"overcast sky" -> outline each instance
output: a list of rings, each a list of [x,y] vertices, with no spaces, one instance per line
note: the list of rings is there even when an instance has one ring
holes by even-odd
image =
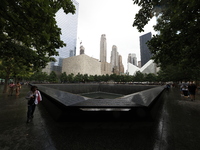
[[[116,45],[118,52],[122,57],[124,67],[127,68],[127,58],[129,53],[135,53],[139,61],[140,59],[140,49],[139,36],[140,36],[149,32],[153,32],[151,33],[155,35],[155,31],[153,31],[153,26],[156,22],[155,17],[145,28],[145,32],[139,33],[135,27],[131,27],[134,21],[135,14],[138,12],[139,8],[137,5],[133,5],[133,0],[76,0],[79,4],[79,9],[78,32],[78,42],[77,40],[78,46],[77,55],[79,55],[79,49],[80,45],[79,44],[82,40],[82,44],[85,48],[85,54],[92,57],[99,59],[100,45],[100,39],[102,34],[106,34],[107,44],[107,62],[111,63],[110,62],[110,56],[113,45]]]

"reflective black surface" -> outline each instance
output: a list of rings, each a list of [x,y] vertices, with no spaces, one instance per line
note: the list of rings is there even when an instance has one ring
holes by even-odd
[[[83,93],[79,94],[79,95],[90,98],[99,99],[114,99],[120,97],[124,96],[122,95],[124,94],[120,94],[110,93],[98,91],[98,92]]]
[[[94,91],[94,85],[86,84],[83,85],[79,84],[74,84],[69,85],[68,84],[64,85],[37,85],[40,90],[40,91],[47,95],[66,106],[87,107],[108,107],[106,108],[113,107],[128,107],[145,106],[149,106],[159,94],[163,91],[164,87],[162,86],[135,86],[123,85],[122,84],[121,89],[119,85],[113,85],[111,89],[109,85],[103,85],[103,89],[104,91],[107,86],[110,91],[106,91],[109,92],[116,93],[116,94],[121,92],[121,94],[124,89],[130,89],[128,96],[127,94],[123,96],[113,99],[106,98],[102,99],[96,98],[91,98],[82,96],[76,91],[81,91],[85,90],[86,87],[93,89],[93,93]],[[147,89],[145,90],[134,93],[130,93],[131,91],[135,91],[139,89]],[[69,93],[73,92],[69,89],[72,88],[74,93],[78,93],[77,94]],[[60,90],[61,88],[66,90],[64,91]],[[98,86],[98,90],[100,90],[99,88]]]
[[[19,97],[12,96],[8,96],[5,94],[0,93],[0,149],[3,150],[79,150],[154,150],[196,150],[200,149],[199,140],[200,142],[200,118],[199,120],[200,112],[200,96],[197,92],[196,101],[190,101],[190,99],[186,97],[181,97],[180,94],[179,89],[172,89],[168,92],[163,92],[161,96],[154,106],[158,109],[156,117],[152,120],[138,120],[126,121],[118,119],[115,121],[103,120],[99,121],[89,118],[90,121],[78,120],[74,121],[70,120],[63,122],[58,122],[54,121],[43,105],[42,102],[37,106],[33,121],[26,125],[26,119],[27,103],[24,97],[30,88],[23,86]],[[115,114],[117,118],[119,114]]]

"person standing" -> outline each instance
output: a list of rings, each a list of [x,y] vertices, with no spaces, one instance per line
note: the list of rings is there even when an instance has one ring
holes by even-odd
[[[12,95],[14,90],[15,85],[12,81],[9,85],[9,95],[13,96]]]
[[[35,108],[38,103],[38,102],[37,98],[38,100],[38,95],[36,91],[37,90],[36,86],[31,86],[31,89],[28,93],[26,99],[28,100],[28,104],[27,119],[27,123],[31,122],[32,118],[33,120]]]
[[[37,97],[38,103],[41,101],[42,101],[42,97],[40,91],[39,92],[37,85],[36,88],[36,92],[38,95],[38,99]]]
[[[197,88],[197,87],[193,82],[190,82],[189,86],[188,84],[188,90],[190,95],[191,101],[195,100],[195,96]]]
[[[16,96],[18,96],[20,92],[21,85],[18,81],[16,85],[15,84],[16,90]]]

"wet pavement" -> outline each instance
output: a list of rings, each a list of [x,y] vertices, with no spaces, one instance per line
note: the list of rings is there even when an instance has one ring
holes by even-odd
[[[35,112],[33,122],[26,124],[27,103],[25,97],[30,87],[23,85],[19,96],[9,96],[0,92],[0,150],[199,150],[200,148],[200,100],[200,94],[197,94],[195,101],[189,101],[189,98],[180,96],[179,89],[170,89],[169,93],[167,91],[163,93],[156,103],[157,107],[156,115],[153,119],[135,120],[124,121],[120,120],[112,121],[94,120],[89,118],[87,121],[73,120],[66,120],[62,122],[56,122],[50,115],[42,104],[42,102],[38,105]],[[2,91],[3,86],[0,84],[0,91]]]

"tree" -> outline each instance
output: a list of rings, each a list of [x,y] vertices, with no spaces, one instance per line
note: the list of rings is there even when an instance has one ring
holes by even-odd
[[[60,81],[63,83],[66,83],[67,81],[67,77],[66,72],[63,72],[60,77]]]
[[[132,80],[132,78],[133,76],[128,75],[124,75],[124,82],[131,82]]]
[[[89,81],[89,77],[88,74],[84,74],[83,77],[83,82],[88,82]]]
[[[99,75],[94,75],[94,81],[96,82],[100,82],[101,80],[101,76]]]
[[[94,76],[93,75],[89,75],[88,79],[90,82],[94,82],[95,80],[94,81]]]
[[[189,71],[193,78],[197,78],[199,73],[200,65],[200,58],[199,60],[200,55],[199,51],[200,43],[200,36],[199,32],[200,26],[200,1],[190,0],[151,0],[147,2],[146,0],[134,0],[134,3],[142,7],[136,15],[135,20],[132,26],[136,26],[139,31],[142,32],[144,27],[148,22],[154,15],[158,16],[157,23],[154,27],[155,30],[160,32],[160,34],[156,35],[149,41],[148,45],[153,55],[154,61],[162,67],[160,68],[165,68],[169,66],[175,66],[179,70],[185,70],[186,74]],[[172,72],[173,74],[176,72]]]
[[[117,76],[116,74],[111,74],[110,76],[110,80],[116,82],[118,81]]]
[[[108,82],[110,80],[110,76],[108,74],[104,75],[105,74],[101,75],[100,79],[102,80],[100,81]]]
[[[144,74],[139,71],[137,71],[134,76],[134,81],[139,82],[145,81],[144,80]]]
[[[4,53],[0,53],[3,55],[0,55],[0,68],[3,73],[2,75],[4,75],[1,77],[5,79],[5,85],[3,91],[4,92],[8,91],[7,90],[7,86],[9,78],[13,78],[13,79],[17,76],[23,72],[25,73],[26,72],[29,70],[30,70],[29,63],[26,62],[29,62],[25,60],[26,58],[25,59],[21,59],[20,56],[21,55],[17,53],[17,50],[22,50],[22,46],[18,45],[17,44],[14,48],[14,43],[13,45],[12,43],[7,45],[7,49],[12,49],[13,51],[14,52],[10,52],[6,50],[5,51]],[[2,40],[0,43],[0,47],[2,42]],[[29,53],[30,55],[33,53]],[[24,49],[25,51],[27,50],[25,49]],[[3,54],[7,53],[6,54],[6,55]],[[31,62],[31,60],[28,61]]]
[[[72,73],[70,74],[68,74],[67,77],[67,81],[72,82],[74,81],[74,74]]]
[[[187,67],[184,69],[177,66],[168,66],[166,67],[161,69],[158,73],[158,79],[161,81],[165,81],[163,82],[170,81],[182,81],[197,80],[195,77],[196,75],[191,74],[188,68]]]
[[[60,39],[61,29],[56,25],[55,14],[58,10],[62,8],[66,14],[70,13],[75,13],[75,7],[71,0],[64,0],[60,1],[54,0],[39,0],[35,1],[23,0],[2,0],[0,7],[0,52],[0,61],[4,64],[0,67],[5,71],[5,82],[4,93],[6,90],[7,82],[11,75],[15,74],[15,75],[19,74],[18,70],[16,70],[16,67],[20,67],[20,72],[24,69],[24,70],[29,71],[33,71],[46,66],[47,62],[55,60],[51,57],[58,54],[56,49],[62,47],[66,44]]]
[[[157,76],[156,75],[152,73],[149,73],[145,75],[145,79],[144,80],[149,82],[153,82],[157,81]]]
[[[39,71],[33,72],[35,73],[31,76],[31,80],[37,81],[38,82],[42,82],[48,80],[48,76],[46,72],[42,72],[41,70]]]
[[[53,71],[49,74],[48,81],[51,82],[57,82],[58,80],[56,73]]]
[[[80,82],[84,81],[84,76],[82,74],[78,73],[74,78],[75,83],[76,82]]]

